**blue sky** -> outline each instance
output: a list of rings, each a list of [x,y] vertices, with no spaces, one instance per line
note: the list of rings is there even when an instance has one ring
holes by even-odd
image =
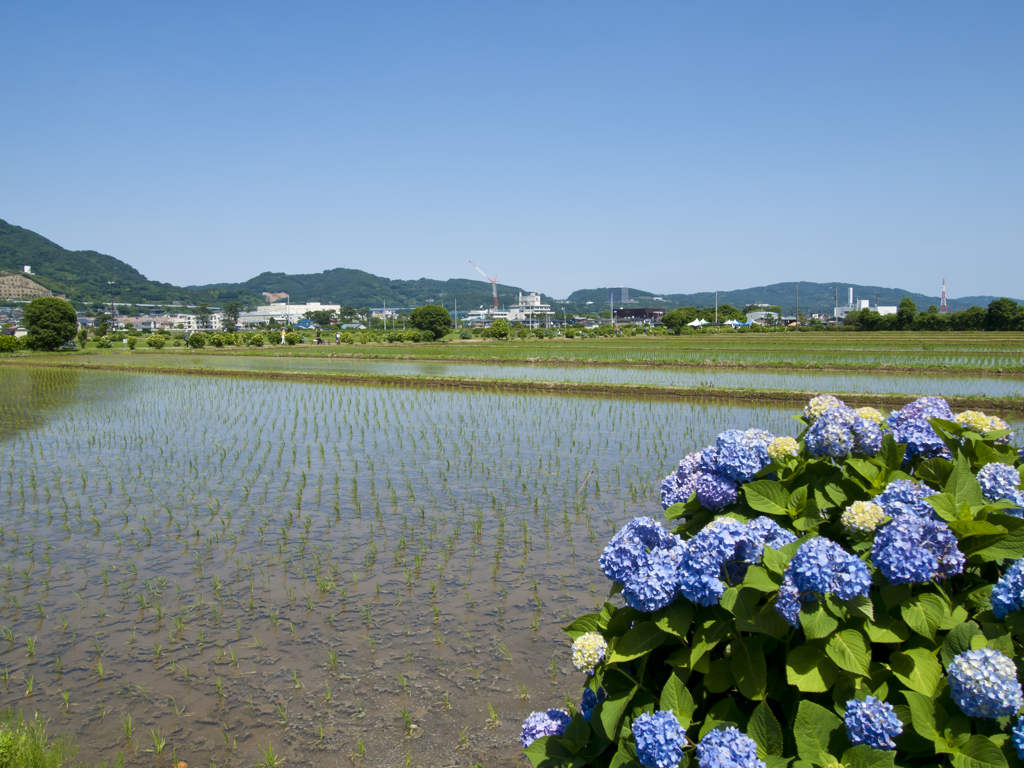
[[[16,3],[5,9],[0,64],[4,108],[0,115],[0,218],[39,232],[67,248],[100,250],[129,262],[152,279],[184,284],[244,280],[263,271],[312,272],[344,265],[395,278],[474,278],[470,258],[504,282],[562,297],[577,288],[620,284],[671,294],[797,280],[892,285],[935,295],[946,276],[952,295],[1024,295],[1024,4],[1018,2],[587,2],[175,3]]]

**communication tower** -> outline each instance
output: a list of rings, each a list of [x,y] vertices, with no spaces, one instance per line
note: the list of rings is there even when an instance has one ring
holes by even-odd
[[[943,279],[943,283],[940,304],[939,311],[942,315],[948,313],[947,301],[946,294],[946,282],[944,277]]]

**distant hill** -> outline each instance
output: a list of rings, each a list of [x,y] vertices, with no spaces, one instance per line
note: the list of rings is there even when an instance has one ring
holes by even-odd
[[[796,304],[796,283],[788,282],[736,290],[719,291],[718,304],[730,304],[741,310],[749,304],[780,305],[786,313],[794,311]],[[897,306],[902,298],[909,296],[915,303],[919,311],[927,310],[930,305],[939,305],[941,297],[925,295],[902,289],[838,283],[839,306],[846,306],[848,299],[848,290],[853,287],[855,299],[869,299],[873,305]],[[670,308],[690,306],[701,308],[715,306],[716,296],[713,291],[688,294],[656,294],[640,289],[628,288],[633,305]],[[835,307],[836,283],[799,282],[799,307],[804,313],[829,312]],[[608,304],[609,288],[577,290],[567,298],[567,303],[578,305],[592,300],[595,307]],[[1000,296],[972,296],[946,299],[950,313],[975,305],[984,307]],[[660,297],[665,301],[652,301],[652,297]],[[1024,303],[1016,298],[1017,303]]]
[[[169,303],[175,301],[190,303],[205,301],[213,303],[243,297],[237,290],[220,293],[198,291],[149,280],[130,265],[116,258],[93,251],[70,251],[36,233],[0,220],[0,268],[20,273],[26,264],[32,267],[32,279],[55,293],[63,294],[74,302],[85,304],[109,302],[111,293],[109,282],[113,280],[115,301],[141,303]],[[254,302],[257,297],[247,297]]]
[[[191,290],[213,292],[236,291],[254,294],[287,292],[292,302],[317,301],[355,307],[381,307],[385,302],[390,307],[415,307],[430,303],[441,304],[451,311],[457,301],[461,312],[493,305],[491,285],[485,281],[465,279],[451,279],[444,281],[423,278],[416,280],[394,280],[374,275],[358,269],[337,268],[314,274],[292,274],[265,272],[243,283],[190,286]],[[518,303],[519,292],[529,292],[517,287],[498,284],[498,302],[503,306]]]
[[[293,302],[317,301],[355,307],[415,307],[430,303],[442,304],[451,310],[457,300],[460,311],[492,305],[491,285],[482,280],[454,279],[393,280],[356,269],[339,268],[313,274],[263,273],[242,283],[227,283],[182,287],[149,280],[132,266],[114,257],[91,251],[69,251],[36,233],[0,220],[0,269],[20,273],[24,265],[32,266],[32,279],[54,293],[63,294],[78,304],[103,304],[110,301],[109,281],[113,281],[116,302],[196,304],[203,301],[215,306],[234,299],[249,307],[266,302],[261,293],[288,293]],[[796,308],[796,283],[790,282],[719,292],[717,302],[742,309],[749,304],[779,305],[788,313]],[[690,306],[701,308],[715,306],[715,292],[665,294],[629,288],[632,305],[671,308]],[[911,296],[920,311],[939,304],[939,297],[879,286],[853,285],[855,299],[868,299],[884,306],[897,305],[904,296]],[[544,300],[559,312],[598,312],[608,307],[609,288],[578,289],[563,302],[542,294]],[[835,305],[836,283],[799,283],[799,307],[806,312],[830,312]],[[985,307],[998,296],[971,296],[947,300],[951,312],[977,305]],[[524,290],[514,286],[498,284],[499,305],[513,305]],[[846,305],[850,284],[838,283],[839,305]]]

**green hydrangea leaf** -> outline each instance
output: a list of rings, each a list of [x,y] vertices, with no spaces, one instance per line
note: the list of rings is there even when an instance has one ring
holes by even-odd
[[[767,702],[762,701],[755,709],[750,718],[747,728],[747,735],[754,740],[758,748],[758,757],[763,760],[770,756],[782,756],[784,747],[784,739],[780,725]]]
[[[825,692],[833,685],[838,674],[838,667],[829,659],[823,646],[819,641],[813,641],[804,645],[798,646],[790,651],[787,657],[787,679],[790,684],[805,692]]]
[[[817,704],[806,700],[800,702],[792,731],[800,759],[822,764],[822,756],[830,754],[830,744],[833,735],[842,725],[842,721],[833,713]]]
[[[943,672],[936,658],[928,650],[917,648],[902,652],[895,652],[890,655],[889,664],[895,676],[910,689],[928,696],[934,696],[943,677]]]

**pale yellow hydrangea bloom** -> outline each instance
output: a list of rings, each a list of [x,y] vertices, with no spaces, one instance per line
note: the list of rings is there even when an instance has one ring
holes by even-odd
[[[769,457],[776,461],[789,457],[796,457],[799,453],[799,445],[795,439],[787,436],[775,438],[768,446],[767,450]]]
[[[805,416],[812,422],[821,417],[827,410],[843,405],[844,403],[833,395],[827,394],[814,396],[808,403],[804,410]]]
[[[855,413],[860,417],[873,422],[881,426],[883,425],[887,426],[887,422],[883,413],[878,409],[871,407],[863,407],[855,409]]]
[[[982,435],[991,430],[990,423],[990,418],[985,414],[978,411],[968,410],[955,415],[954,420],[957,424],[964,428]]]
[[[841,516],[842,523],[848,528],[866,532],[873,531],[885,517],[883,509],[878,505],[868,501],[857,501],[848,507]]]
[[[589,632],[582,635],[572,643],[572,662],[575,668],[579,671],[593,674],[596,666],[602,662],[605,657],[608,647],[607,643],[601,634],[594,632]]]

